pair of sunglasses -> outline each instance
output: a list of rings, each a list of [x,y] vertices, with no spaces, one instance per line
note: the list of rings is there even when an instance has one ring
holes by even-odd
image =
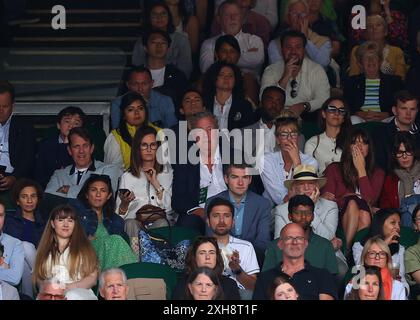
[[[337,113],[344,116],[347,114],[348,110],[343,108],[339,108],[335,106],[331,105],[327,106],[327,107],[325,111],[329,113]]]

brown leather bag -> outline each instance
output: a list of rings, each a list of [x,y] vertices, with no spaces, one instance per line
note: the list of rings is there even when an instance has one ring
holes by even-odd
[[[143,206],[136,212],[136,219],[142,223],[143,225],[146,224],[154,222],[157,220],[162,219],[167,219],[166,217],[166,213],[165,209],[149,204],[147,204]]]

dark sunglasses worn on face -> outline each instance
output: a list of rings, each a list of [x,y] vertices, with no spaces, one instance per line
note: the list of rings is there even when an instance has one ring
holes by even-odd
[[[345,116],[347,113],[347,109],[341,108],[335,107],[337,106],[329,105],[328,107],[327,105],[326,112],[331,113],[337,113],[343,116]]]

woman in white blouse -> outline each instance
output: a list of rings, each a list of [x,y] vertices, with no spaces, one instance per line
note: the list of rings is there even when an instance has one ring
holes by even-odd
[[[171,202],[173,173],[169,165],[163,165],[158,161],[157,156],[161,145],[157,138],[157,131],[148,125],[139,129],[134,136],[133,140],[129,172],[128,170],[121,176],[119,197],[117,199],[117,212],[126,220],[125,229],[126,233],[131,237],[138,237],[139,225],[136,219],[136,212],[143,206],[148,204],[159,207],[165,210],[167,214],[171,211]]]
[[[86,291],[86,295],[93,297],[95,296],[91,288],[97,283],[98,273],[98,263],[95,251],[84,232],[74,208],[68,205],[62,205],[53,209],[37,249],[35,265],[33,272],[33,281],[38,285],[45,280],[52,280],[62,285],[66,292],[75,289]]]
[[[320,126],[323,131],[321,134],[311,137],[305,144],[304,153],[310,155],[316,159],[319,165],[318,174],[322,174],[326,167],[331,163],[340,161],[343,147],[347,132],[351,125],[348,109],[344,100],[340,98],[328,98],[321,107],[320,120]]]

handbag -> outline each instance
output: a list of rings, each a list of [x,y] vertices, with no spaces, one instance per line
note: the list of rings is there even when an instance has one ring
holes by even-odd
[[[137,210],[136,215],[136,220],[138,220],[145,228],[152,223],[160,219],[167,219],[166,217],[166,213],[165,209],[150,204],[146,204],[141,207],[141,208]]]

